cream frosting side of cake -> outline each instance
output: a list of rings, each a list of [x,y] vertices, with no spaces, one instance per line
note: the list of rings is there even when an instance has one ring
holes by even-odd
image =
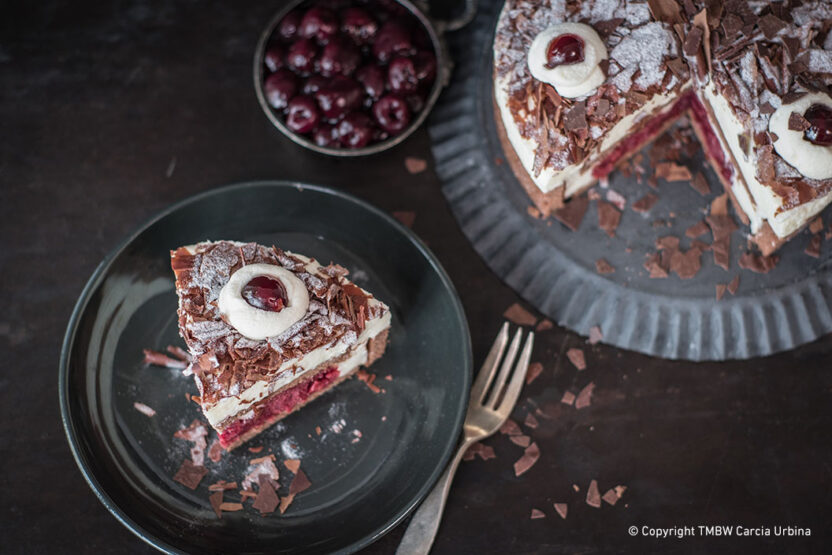
[[[249,409],[251,405],[267,397],[293,381],[297,380],[328,361],[340,357],[352,349],[353,353],[347,360],[337,363],[341,375],[347,372],[351,362],[356,366],[366,362],[367,342],[390,327],[391,317],[388,309],[381,317],[366,321],[366,327],[359,336],[350,338],[343,337],[336,342],[311,351],[300,358],[287,361],[281,366],[273,380],[259,380],[238,395],[223,398],[213,405],[204,408],[205,415],[211,425],[216,426],[239,413]],[[374,298],[369,301],[384,306]],[[357,355],[363,351],[363,358]]]

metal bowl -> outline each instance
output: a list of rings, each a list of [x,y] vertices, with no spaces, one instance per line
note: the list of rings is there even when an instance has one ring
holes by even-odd
[[[357,149],[321,147],[310,140],[291,131],[268,103],[264,91],[264,58],[267,45],[279,22],[291,11],[308,0],[293,0],[276,13],[263,32],[258,42],[254,58],[253,75],[255,92],[259,103],[268,119],[286,136],[296,143],[318,153],[341,157],[354,157],[375,154],[391,148],[405,140],[421,125],[434,105],[441,91],[449,82],[453,65],[448,55],[443,36],[444,32],[458,30],[473,19],[476,9],[476,0],[466,0],[464,13],[457,18],[449,21],[435,20],[426,15],[428,9],[425,5],[407,0],[395,0],[417,18],[427,32],[436,55],[437,69],[437,76],[423,108],[418,115],[403,132],[386,140]]]

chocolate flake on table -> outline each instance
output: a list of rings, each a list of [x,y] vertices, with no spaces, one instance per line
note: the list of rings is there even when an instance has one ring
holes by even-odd
[[[554,328],[554,325],[552,321],[548,319],[544,319],[538,323],[535,329],[536,332],[548,331]]]
[[[279,478],[279,472],[273,461],[277,460],[273,453],[266,456],[250,460],[249,472],[245,476],[242,485],[243,489],[251,489],[254,484],[259,483],[259,476],[262,474],[266,475],[276,483]]]
[[[152,417],[156,415],[156,411],[147,405],[143,403],[139,402],[134,402],[133,407],[138,411],[148,417]]]
[[[174,433],[173,437],[177,439],[182,439],[194,443],[190,451],[193,464],[201,467],[204,463],[204,456],[207,445],[207,428],[200,420],[194,419],[189,427],[181,429]]]
[[[144,362],[148,364],[170,368],[180,369],[184,369],[189,365],[185,361],[173,358],[163,353],[149,349],[143,349],[144,357]]]
[[[588,342],[593,345],[599,343],[603,338],[602,330],[599,326],[595,325],[589,328],[589,338]]]
[[[237,482],[228,482],[224,480],[218,480],[218,481],[208,486],[208,490],[213,492],[218,491],[222,491],[235,489],[238,487]]]
[[[554,503],[553,505],[556,512],[562,519],[566,519],[568,511],[568,505],[565,503]]]
[[[499,430],[501,434],[505,434],[511,436],[518,435],[522,435],[523,433],[521,429],[517,423],[513,420],[509,418],[504,423]]]
[[[497,457],[492,447],[481,443],[482,442],[476,442],[470,446],[463,456],[463,461],[469,461],[473,460],[477,455],[484,461]]]
[[[611,274],[615,272],[615,268],[604,258],[599,258],[601,259],[596,260],[595,264],[597,273],[603,275]]]
[[[578,394],[575,401],[575,409],[582,409],[590,406],[592,394],[595,387],[594,382],[591,382],[585,386]]]
[[[662,278],[667,278],[669,275],[669,267],[665,267],[662,262],[661,255],[658,253],[649,253],[643,266],[649,272],[649,276],[651,279]]]
[[[543,215],[542,214],[538,208],[530,204],[527,208],[527,213],[533,218],[538,219],[542,219]]]
[[[283,496],[280,502],[279,509],[281,514],[284,514],[287,509],[294,499],[294,494],[288,494],[290,495]]]
[[[425,159],[414,157],[405,157],[405,166],[407,170],[411,174],[417,174],[422,172],[427,169],[427,162]]]
[[[526,435],[509,435],[509,440],[513,443],[524,448],[528,447],[531,442],[530,436]]]
[[[719,301],[722,299],[728,287],[724,284],[719,284],[718,282],[715,286],[716,292],[716,300]]]
[[[265,447],[261,446],[256,446],[258,447],[249,447],[248,450],[251,453],[255,454],[260,453],[263,449]]]
[[[822,237],[816,234],[811,237],[809,244],[804,251],[804,253],[815,258],[819,258],[821,253],[821,243]]]
[[[525,380],[527,385],[531,384],[543,371],[543,365],[539,362],[534,362],[529,365],[526,376]]]
[[[298,468],[298,469],[290,485],[289,492],[290,495],[295,495],[304,491],[311,486],[311,482],[310,482],[302,469]]]
[[[739,274],[733,278],[731,282],[728,283],[726,287],[728,292],[732,295],[735,294],[739,286],[740,280]]]
[[[613,204],[598,200],[598,224],[601,229],[606,232],[608,236],[613,237],[615,236],[615,232],[620,222],[621,217],[621,213]]]
[[[633,203],[632,202],[631,208],[635,211],[640,213],[644,213],[649,212],[658,200],[658,196],[653,193],[648,193]]]
[[[534,326],[537,321],[537,317],[519,304],[518,303],[514,303],[504,312],[503,317],[515,324],[523,326]]]
[[[383,390],[374,384],[375,378],[376,380],[376,375],[360,368],[355,374],[357,379],[363,382],[374,394],[380,394]]]
[[[540,456],[540,452],[536,443],[533,443],[526,448],[522,457],[514,463],[514,468],[515,476],[519,477],[530,469],[538,460]]]
[[[567,352],[567,357],[572,364],[579,370],[585,370],[587,366],[586,364],[584,352],[578,348],[570,348]]]
[[[810,223],[808,227],[811,234],[818,234],[823,230],[824,226],[823,220],[821,216],[818,216]]]
[[[619,485],[614,488],[609,489],[602,497],[603,501],[604,501],[613,506],[620,500],[627,488],[624,486]]]
[[[671,162],[666,161],[658,163],[655,170],[655,174],[669,182],[682,181],[689,181],[692,179],[692,175],[690,171],[687,167]]]
[[[536,429],[539,425],[538,421],[531,412],[526,415],[524,422],[525,426],[531,429]]]
[[[195,490],[208,471],[204,466],[196,465],[189,459],[185,459],[173,479],[192,490]]]
[[[257,495],[257,493],[252,490],[243,489],[239,491],[239,493],[242,497],[242,501],[244,502],[248,499],[256,499]]]
[[[320,426],[316,426],[315,429],[316,435],[320,436],[322,432],[322,430]]]
[[[530,520],[546,518],[545,517],[545,513],[539,509],[533,508],[531,511]]]
[[[412,229],[415,221],[416,215],[415,211],[392,211],[392,216],[407,228]]]
[[[283,461],[284,466],[294,474],[298,474],[297,473],[300,467],[301,461],[298,459],[287,459]]]
[[[191,358],[189,353],[180,347],[171,345],[166,346],[166,351],[178,359],[190,364]]]
[[[574,402],[576,398],[575,394],[569,391],[565,391],[561,399],[561,403],[563,403],[569,405],[573,405]]]
[[[655,242],[655,248],[660,251],[665,249],[673,251],[678,250],[680,242],[680,238],[672,235],[668,235],[657,238]]]
[[[262,517],[275,511],[279,505],[280,499],[269,479],[267,475],[259,475],[259,488],[257,496],[252,507],[260,512]]]
[[[618,209],[623,211],[626,207],[627,201],[625,197],[616,191],[612,189],[608,189],[606,193],[606,200],[611,203],[615,205]]]
[[[589,199],[587,195],[580,195],[571,199],[561,208],[554,211],[554,217],[560,222],[572,231],[577,231],[588,208],[589,203]]]
[[[680,279],[691,279],[698,273],[701,268],[701,259],[702,251],[698,248],[692,247],[686,251],[678,250],[674,251],[671,256],[670,265],[671,271],[677,274]]]
[[[708,232],[710,228],[705,221],[700,220],[700,221],[686,229],[685,234],[688,238],[694,239],[703,235]]]
[[[215,438],[212,442],[208,450],[208,456],[211,461],[215,463],[219,462],[221,460],[224,450],[218,440]]]
[[[587,491],[586,500],[587,505],[596,508],[601,508],[601,498],[600,493],[598,487],[597,480],[593,479],[590,483]]]
[[[209,495],[209,501],[211,506],[218,518],[222,518],[222,513],[221,506],[223,502],[223,498],[224,494],[222,489],[217,491],[215,491]]]
[[[740,257],[739,264],[740,268],[750,270],[756,273],[767,273],[774,268],[779,260],[779,256],[775,255],[767,256],[750,252],[746,252]]]
[[[234,512],[239,511],[243,509],[243,504],[236,502],[224,502],[220,504],[220,510],[224,512]]]

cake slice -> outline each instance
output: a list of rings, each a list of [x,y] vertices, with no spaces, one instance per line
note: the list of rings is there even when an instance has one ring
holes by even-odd
[[[179,330],[189,349],[192,359],[191,367],[200,394],[199,403],[210,425],[217,431],[221,446],[230,451],[338,384],[362,366],[369,366],[384,354],[391,321],[390,308],[346,278],[348,271],[334,263],[324,267],[313,259],[273,247],[228,241],[217,241],[181,247],[171,252],[171,263],[176,279]]]

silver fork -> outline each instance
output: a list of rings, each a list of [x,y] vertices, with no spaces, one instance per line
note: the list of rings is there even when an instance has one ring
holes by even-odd
[[[456,453],[442,476],[414,515],[396,551],[396,555],[408,555],[425,554],[429,552],[438,530],[452,480],[463,455],[472,444],[495,433],[507,419],[517,402],[529,364],[535,335],[530,332],[516,364],[512,367],[522,339],[522,328],[516,331],[502,364],[499,364],[508,342],[509,330],[507,321],[500,330],[472,387],[463,429],[464,435]]]

